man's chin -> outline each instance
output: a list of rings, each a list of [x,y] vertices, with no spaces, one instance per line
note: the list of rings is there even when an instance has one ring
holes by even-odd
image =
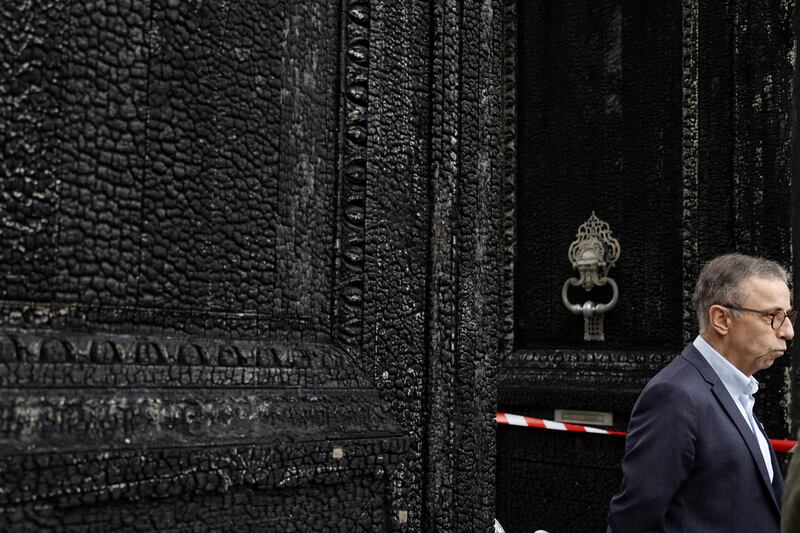
[[[783,355],[783,352],[776,352],[763,358],[762,360],[760,369],[765,369],[771,367],[775,361],[777,359]]]

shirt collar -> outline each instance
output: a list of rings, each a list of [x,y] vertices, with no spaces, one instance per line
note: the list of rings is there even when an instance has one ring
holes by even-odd
[[[734,366],[710,345],[702,336],[698,335],[693,343],[694,347],[700,352],[719,377],[722,382],[731,395],[736,397],[742,394],[750,396],[754,394],[758,391],[758,381],[752,376],[747,376]]]

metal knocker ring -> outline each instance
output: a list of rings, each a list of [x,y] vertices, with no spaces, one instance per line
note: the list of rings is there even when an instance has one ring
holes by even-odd
[[[597,304],[590,300],[588,300],[582,304],[574,304],[569,301],[567,293],[569,286],[581,286],[579,278],[573,278],[566,280],[562,287],[562,301],[568,310],[577,315],[582,315],[586,318],[604,314],[613,309],[617,303],[619,293],[617,284],[611,277],[605,278],[603,285],[607,284],[611,286],[612,290],[612,298],[607,304]]]

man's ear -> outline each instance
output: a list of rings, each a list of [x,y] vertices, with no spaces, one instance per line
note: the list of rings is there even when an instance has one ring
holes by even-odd
[[[718,305],[712,305],[709,309],[708,313],[709,323],[708,327],[713,329],[717,334],[723,336],[728,334],[731,323],[731,315],[726,308]]]

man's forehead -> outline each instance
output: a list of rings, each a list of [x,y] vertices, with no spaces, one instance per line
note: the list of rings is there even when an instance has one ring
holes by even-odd
[[[739,288],[740,292],[740,297],[744,300],[757,300],[766,305],[770,305],[776,308],[782,308],[791,303],[791,295],[788,286],[784,280],[779,278],[768,278],[756,276],[751,276],[742,281]]]

